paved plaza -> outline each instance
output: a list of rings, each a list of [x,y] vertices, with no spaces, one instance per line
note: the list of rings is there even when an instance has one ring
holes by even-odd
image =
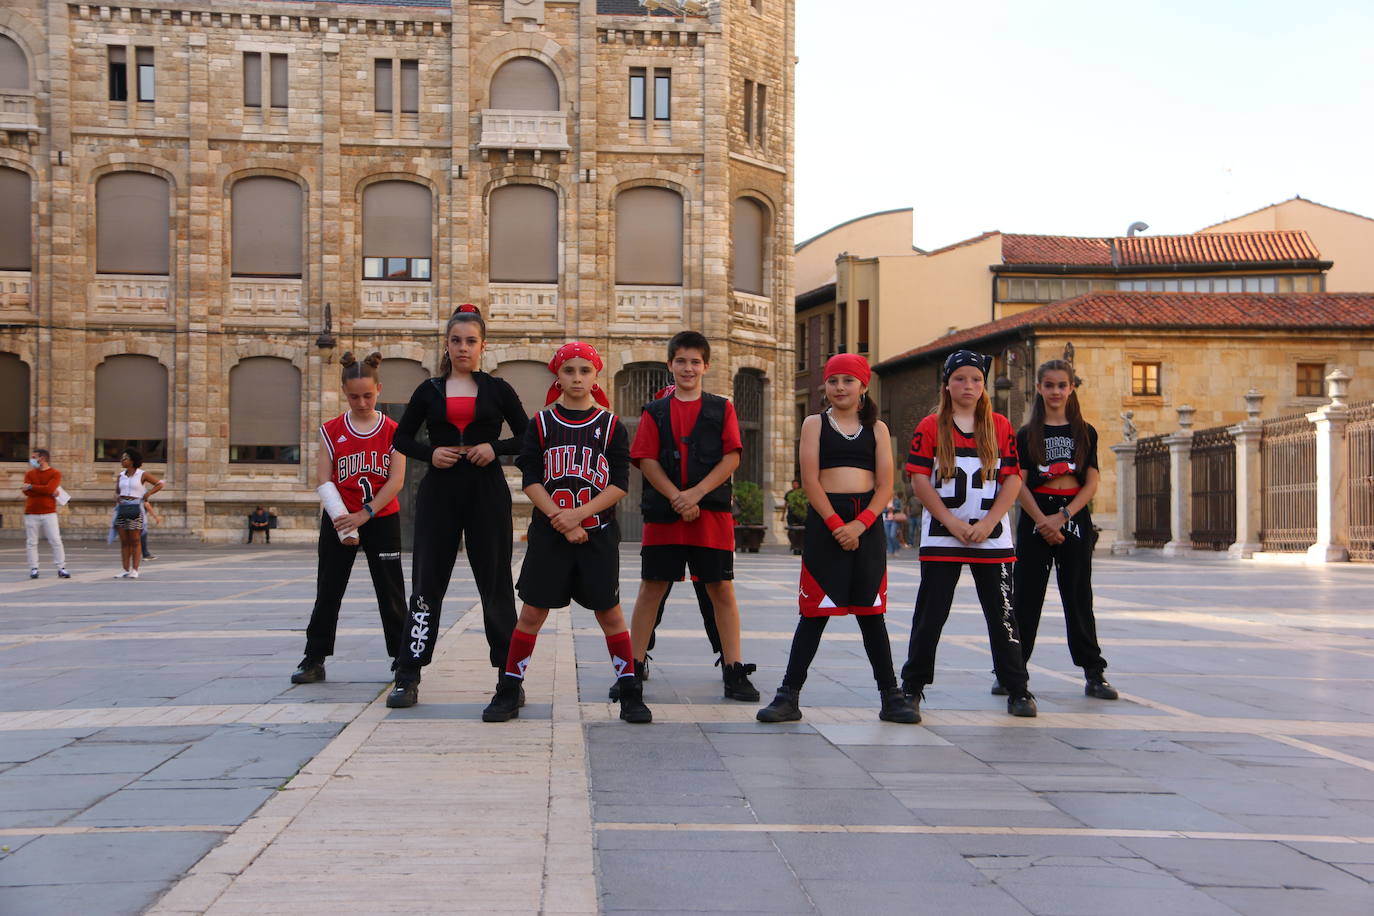
[[[877,722],[877,696],[854,622],[833,620],[803,694],[804,722],[766,727],[752,720],[758,706],[725,701],[689,588],[674,591],[644,691],[656,724],[630,727],[605,698],[611,671],[593,615],[580,609],[551,614],[528,672],[529,704],[516,722],[490,726],[477,720],[493,686],[473,583],[460,557],[437,654],[413,710],[387,710],[380,698],[389,678],[365,564],[357,564],[326,683],[291,686],[315,584],[313,549],[254,546],[166,549],[137,582],[113,581],[114,548],[74,547],[68,556],[75,580],[27,580],[18,548],[0,549],[0,914],[173,913],[724,912],[1011,914],[1374,914],[1374,567],[1271,567],[1211,561],[1097,558],[1099,631],[1121,701],[1087,699],[1067,656],[1058,612],[1048,612],[1030,669],[1040,717],[1014,720],[991,695],[987,639],[968,576],[960,587],[919,727]],[[747,658],[761,666],[754,680],[767,702],[780,679],[795,618],[796,557],[770,552],[737,559]],[[891,630],[900,665],[919,573],[908,551],[890,566]],[[639,563],[629,547],[621,569],[632,577]]]

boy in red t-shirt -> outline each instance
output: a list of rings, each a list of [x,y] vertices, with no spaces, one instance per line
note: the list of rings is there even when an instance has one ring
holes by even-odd
[[[637,672],[641,668],[660,603],[671,583],[682,579],[687,570],[702,583],[712,601],[721,642],[725,698],[756,702],[760,695],[747,678],[756,668],[741,661],[739,613],[733,587],[734,522],[731,510],[730,476],[739,465],[742,442],[734,408],[725,398],[702,391],[702,382],[710,363],[710,342],[699,332],[683,331],[675,335],[668,344],[668,365],[677,386],[672,395],[646,404],[629,456],[645,477],[641,507],[645,522],[642,546],[642,578],[631,625]]]

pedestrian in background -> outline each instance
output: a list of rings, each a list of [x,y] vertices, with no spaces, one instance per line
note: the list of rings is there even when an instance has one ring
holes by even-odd
[[[24,519],[26,556],[30,570],[29,575],[31,579],[39,578],[38,540],[41,533],[48,541],[59,578],[71,578],[65,567],[65,555],[56,512],[58,492],[61,488],[61,473],[50,465],[50,452],[46,449],[34,449],[29,460],[31,468],[25,473],[21,490],[25,497],[25,515]]]
[[[162,481],[142,469],[143,460],[140,452],[130,447],[120,454],[120,464],[122,469],[116,479],[116,499],[114,523],[120,542],[122,572],[114,576],[120,579],[138,579],[141,555],[140,533],[143,528],[143,502],[162,488]]]
[[[248,520],[249,528],[247,543],[252,543],[254,532],[263,532],[265,542],[270,544],[270,526],[271,518],[264,506],[257,506],[253,513],[250,513]]]

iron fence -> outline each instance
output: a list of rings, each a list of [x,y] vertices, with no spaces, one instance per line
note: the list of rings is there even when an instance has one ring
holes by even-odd
[[[642,408],[660,388],[672,383],[672,376],[662,363],[652,364],[631,364],[616,375],[615,403],[622,421],[625,425],[629,440],[633,441],[641,416]],[[641,507],[642,475],[632,464],[627,493],[615,509],[623,541],[638,541],[642,540],[643,520]]]
[[[1234,437],[1227,426],[1195,431],[1190,448],[1191,511],[1192,529],[1190,536],[1192,547],[1198,550],[1226,550],[1236,539],[1236,451]]]
[[[1139,440],[1136,452],[1136,542],[1143,547],[1162,547],[1171,539],[1170,497],[1171,479],[1169,450],[1162,435]]]
[[[1264,551],[1300,552],[1316,542],[1316,427],[1302,415],[1263,421],[1261,437],[1262,516],[1260,542]]]
[[[1374,401],[1351,406],[1346,434],[1347,448],[1347,505],[1349,532],[1349,551],[1351,560],[1374,561]]]

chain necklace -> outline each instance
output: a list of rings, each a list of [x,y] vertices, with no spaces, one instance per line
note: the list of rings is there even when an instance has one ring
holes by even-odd
[[[831,413],[832,408],[826,408],[825,415],[827,420],[834,431],[847,441],[856,441],[862,434],[864,428],[862,423],[857,431],[852,434],[849,434],[843,431]]]

